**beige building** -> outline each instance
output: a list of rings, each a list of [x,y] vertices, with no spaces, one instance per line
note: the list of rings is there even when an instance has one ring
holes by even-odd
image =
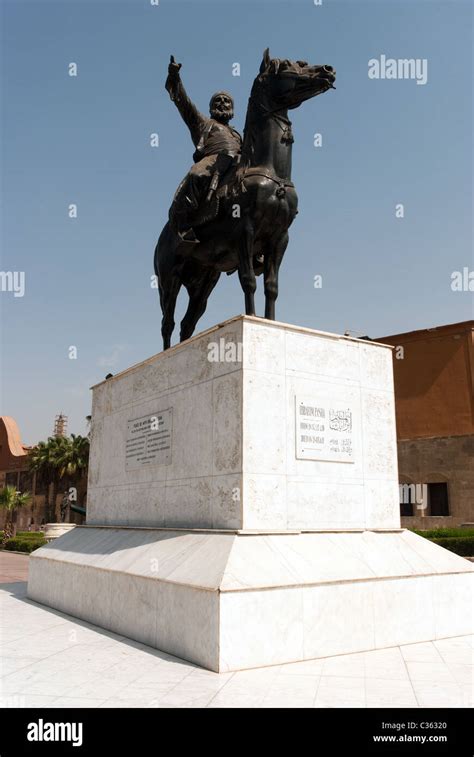
[[[474,523],[474,320],[384,337],[375,340],[395,346],[393,356],[394,370],[402,524],[406,527],[427,529],[436,527],[457,526]]]
[[[18,530],[41,530],[47,522],[55,519],[48,504],[47,494],[52,494],[51,483],[38,473],[29,472],[28,455],[31,448],[22,443],[19,429],[15,420],[7,416],[0,416],[0,489],[6,486],[14,486],[18,491],[29,492],[32,496],[31,505],[17,510],[14,516]],[[77,505],[71,505],[69,522],[82,523],[84,519],[87,478],[86,473],[75,485],[77,489]],[[63,499],[68,483],[65,479],[59,488],[56,497],[57,504]],[[3,529],[6,515],[5,511],[0,509],[0,530]]]

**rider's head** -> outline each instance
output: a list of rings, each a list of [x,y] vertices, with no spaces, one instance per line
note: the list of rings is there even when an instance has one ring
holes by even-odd
[[[224,91],[220,91],[213,95],[210,101],[210,114],[212,118],[221,123],[227,124],[233,117],[234,113],[234,104],[232,96],[228,93]]]

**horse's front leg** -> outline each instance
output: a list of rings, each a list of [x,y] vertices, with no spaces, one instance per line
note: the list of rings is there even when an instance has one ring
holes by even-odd
[[[253,266],[254,229],[250,220],[246,219],[242,234],[239,243],[239,278],[245,297],[245,311],[247,315],[255,315],[255,308],[254,297],[256,289],[256,279]]]
[[[271,320],[275,320],[275,302],[278,296],[278,278],[279,270],[289,239],[287,230],[274,244],[270,243],[264,255],[264,281],[265,303],[265,318]]]

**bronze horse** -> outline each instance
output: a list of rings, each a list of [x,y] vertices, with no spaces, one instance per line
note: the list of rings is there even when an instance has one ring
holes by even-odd
[[[275,301],[278,295],[278,272],[288,241],[288,230],[297,213],[297,195],[291,179],[291,166],[293,136],[287,110],[296,108],[303,102],[334,87],[335,71],[331,66],[312,66],[303,61],[271,59],[268,48],[264,53],[259,73],[253,84],[249,100],[240,162],[229,169],[216,193],[213,210],[196,229],[199,242],[191,247],[182,241],[167,222],[155,248],[154,267],[158,278],[162,320],[163,348],[169,348],[174,327],[174,314],[177,296],[183,284],[189,295],[188,308],[181,323],[180,340],[184,341],[192,335],[199,319],[205,311],[208,299],[222,272],[231,273],[237,270],[245,298],[246,315],[255,315],[254,295],[256,288],[256,275],[264,272],[265,318],[275,320]]]

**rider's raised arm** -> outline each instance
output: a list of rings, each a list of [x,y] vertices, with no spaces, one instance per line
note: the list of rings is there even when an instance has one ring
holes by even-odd
[[[171,56],[165,88],[169,92],[171,100],[174,102],[190,131],[194,145],[197,146],[199,142],[204,124],[207,120],[198,110],[187,94],[181,80],[179,72],[182,64],[175,63],[174,56]]]

